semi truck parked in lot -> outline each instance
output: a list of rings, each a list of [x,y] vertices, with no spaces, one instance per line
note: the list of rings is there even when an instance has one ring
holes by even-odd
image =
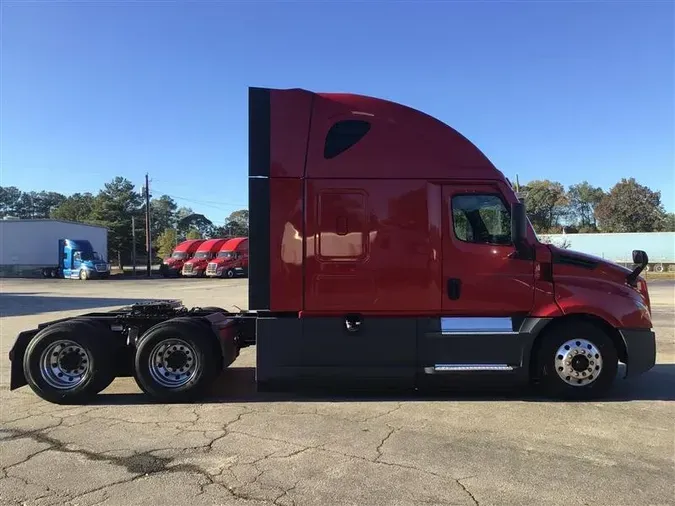
[[[206,271],[206,276],[211,277],[223,277],[232,278],[237,275],[248,274],[248,238],[242,237],[228,239],[226,243],[224,243],[214,259],[209,262]]]
[[[675,272],[675,232],[648,232],[646,233],[611,233],[555,234],[547,236],[554,244],[566,242],[571,249],[606,259],[627,267],[633,267],[631,255],[632,249],[637,245],[649,255],[649,263],[643,271],[664,272]]]
[[[200,239],[198,240],[186,240],[177,245],[170,257],[165,259],[160,267],[161,274],[165,277],[180,275],[183,267],[184,263],[192,258],[199,247],[204,241]]]
[[[217,255],[221,248],[227,241],[227,239],[209,239],[200,244],[193,257],[184,263],[181,273],[186,277],[200,277],[204,276],[209,262]]]
[[[633,251],[634,270],[593,257],[539,242],[510,183],[474,144],[443,122],[416,110],[385,100],[360,95],[254,88],[249,90],[249,181],[250,227],[249,310],[232,312],[216,307],[186,309],[179,301],[156,301],[44,323],[19,334],[11,351],[11,390],[28,384],[38,396],[56,403],[85,403],[118,376],[132,375],[145,394],[162,401],[196,399],[238,355],[241,348],[256,344],[256,385],[262,391],[321,385],[415,389],[476,378],[508,378],[533,384],[548,396],[577,399],[605,396],[617,374],[619,361],[626,364],[625,377],[641,374],[653,367],[656,354],[648,286],[640,274],[649,261],[644,251]]]
[[[90,242],[86,240],[60,239],[58,242],[58,254],[56,257],[57,263],[55,265],[46,267],[42,270],[43,277],[74,279],[88,280],[89,279],[107,279],[110,275],[110,265],[103,259],[99,253],[94,250]]]

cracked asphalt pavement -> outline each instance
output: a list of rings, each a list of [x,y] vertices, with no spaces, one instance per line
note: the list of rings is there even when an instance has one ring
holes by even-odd
[[[98,282],[4,279],[0,296],[0,388],[0,505],[147,505],[188,503],[192,505],[550,505],[675,505],[675,285],[671,282],[650,283],[658,342],[657,367],[640,378],[618,381],[610,398],[600,402],[570,403],[545,401],[524,390],[460,392],[429,398],[386,397],[374,398],[325,397],[255,393],[254,382],[255,348],[246,349],[202,404],[156,404],[142,395],[132,378],[117,379],[94,403],[84,406],[58,406],[42,401],[26,387],[10,393],[8,352],[18,332],[44,321],[127,304],[137,300],[168,296],[182,299],[186,305],[246,306],[246,280],[113,280]]]

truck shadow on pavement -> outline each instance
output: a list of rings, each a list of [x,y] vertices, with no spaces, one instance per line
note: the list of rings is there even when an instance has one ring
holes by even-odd
[[[91,297],[49,296],[44,296],[37,293],[19,293],[5,292],[0,295],[0,317],[36,315],[46,313],[64,311],[116,307],[128,305],[146,300],[147,299]]]
[[[533,388],[526,386],[496,387],[492,385],[466,385],[456,386],[452,389],[431,389],[420,392],[390,391],[389,392],[317,389],[298,392],[258,392],[255,386],[255,367],[236,367],[225,370],[206,398],[197,402],[204,403],[255,403],[278,402],[372,402],[389,401],[393,402],[420,401],[486,401],[561,402],[537,395]],[[623,367],[621,367],[613,389],[606,398],[583,402],[598,403],[640,401],[675,401],[675,364],[657,364],[653,369],[639,377],[626,380],[622,379]],[[94,399],[93,404],[105,405],[156,404],[153,400],[141,393],[126,394],[116,393],[104,394]]]

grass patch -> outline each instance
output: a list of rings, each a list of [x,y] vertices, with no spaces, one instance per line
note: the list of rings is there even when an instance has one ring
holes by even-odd
[[[648,272],[646,273],[642,273],[646,280],[675,280],[675,272],[664,272],[660,273],[652,272]]]

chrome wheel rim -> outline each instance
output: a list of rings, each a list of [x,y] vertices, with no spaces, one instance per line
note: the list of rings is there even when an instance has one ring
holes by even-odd
[[[555,358],[555,368],[558,375],[565,383],[577,387],[586,386],[596,381],[602,371],[603,365],[603,361],[602,356],[598,348],[590,341],[583,339],[574,339],[566,342],[557,350]]]
[[[72,390],[81,384],[89,377],[91,369],[91,357],[88,351],[79,344],[73,341],[67,340],[59,340],[47,346],[40,356],[40,373],[44,381],[51,387],[58,390]]]
[[[185,340],[174,338],[161,341],[153,348],[149,356],[148,363],[149,371],[152,378],[159,385],[166,388],[178,388],[183,386],[189,382],[198,372],[200,365],[199,360],[194,348]]]

